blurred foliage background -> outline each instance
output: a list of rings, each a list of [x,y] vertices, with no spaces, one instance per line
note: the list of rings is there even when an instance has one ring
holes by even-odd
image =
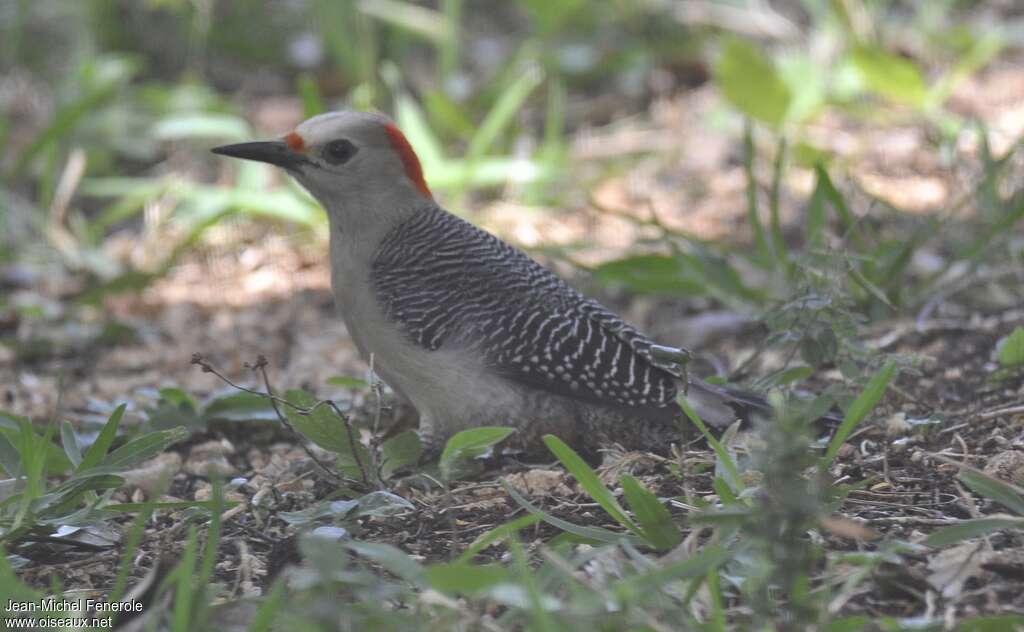
[[[89,286],[135,287],[163,269],[211,226],[239,215],[283,221],[317,231],[324,219],[309,198],[290,185],[278,188],[261,165],[239,165],[231,183],[204,150],[213,144],[286,131],[297,119],[333,108],[377,109],[395,115],[419,152],[432,185],[456,213],[470,208],[466,196],[507,196],[525,204],[555,206],[589,183],[567,145],[575,132],[641,114],[653,99],[714,81],[730,106],[708,123],[739,134],[744,116],[775,138],[788,138],[791,158],[808,165],[827,163],[828,153],[803,135],[801,125],[831,109],[864,119],[926,119],[938,145],[953,143],[970,122],[943,107],[956,85],[1007,48],[1021,46],[1021,14],[1012,2],[851,0],[717,2],[537,0],[416,3],[399,0],[295,0],[286,2],[191,0],[11,0],[0,5],[0,140],[5,148],[0,166],[0,258],[45,258],[89,275]],[[124,229],[143,240],[148,251],[127,260],[106,239]],[[763,231],[754,231],[762,252],[769,251]],[[613,159],[600,169],[616,169]]]

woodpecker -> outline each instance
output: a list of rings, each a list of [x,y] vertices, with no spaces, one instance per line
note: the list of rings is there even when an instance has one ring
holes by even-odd
[[[433,198],[412,145],[393,122],[381,114],[342,111],[314,116],[279,140],[232,144],[212,149],[215,154],[268,163],[286,171],[321,203],[329,217],[331,278],[336,305],[356,346],[385,382],[418,412],[420,436],[426,453],[436,453],[454,433],[474,426],[503,425],[518,428],[509,440],[520,448],[535,449],[542,434],[553,434],[591,455],[613,441],[628,449],[664,449],[679,437],[680,410],[675,397],[684,388],[678,368],[655,357],[651,340],[597,302],[586,297],[517,248],[441,208]],[[707,423],[721,427],[734,421],[739,410],[764,406],[757,398],[688,377],[687,398]]]

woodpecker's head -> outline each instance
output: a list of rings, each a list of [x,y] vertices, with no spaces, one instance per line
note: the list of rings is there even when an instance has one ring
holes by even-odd
[[[217,147],[211,150],[220,155],[264,162],[283,168],[315,196],[344,230],[383,218],[369,215],[400,213],[433,198],[425,182],[420,162],[407,139],[391,120],[380,114],[353,112],[332,112],[310,118],[280,140],[242,143]]]

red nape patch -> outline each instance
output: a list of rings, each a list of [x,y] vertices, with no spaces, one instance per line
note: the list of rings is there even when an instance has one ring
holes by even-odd
[[[296,132],[290,132],[283,138],[283,142],[292,150],[296,152],[303,152],[305,148],[305,142],[302,136]]]
[[[434,199],[425,181],[421,165],[419,160],[411,145],[404,135],[394,124],[387,123],[383,126],[393,148],[398,154],[401,159],[408,177],[419,191],[426,197]]]

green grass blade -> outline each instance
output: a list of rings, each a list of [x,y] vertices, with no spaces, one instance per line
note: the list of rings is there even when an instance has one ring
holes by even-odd
[[[526,554],[518,541],[513,540],[508,544],[513,558],[513,567],[517,578],[525,588],[533,617],[530,629],[545,632],[558,632],[564,629],[564,626],[557,625],[552,615],[548,611],[545,605],[544,594],[539,586],[535,573],[529,566]]]
[[[542,520],[543,516],[539,513],[530,513],[491,530],[479,537],[465,549],[456,560],[455,564],[468,564],[475,555],[495,542],[507,538],[525,528],[533,525]]]
[[[77,473],[81,473],[97,465],[103,460],[116,437],[119,424],[126,409],[126,404],[120,404],[111,415],[94,442],[88,449],[75,471]]]
[[[774,163],[771,187],[769,196],[770,230],[772,248],[779,264],[784,268],[788,265],[787,249],[782,231],[780,215],[781,191],[788,146],[785,135],[780,135]]]
[[[1009,484],[981,472],[970,470],[963,470],[958,477],[966,483],[972,490],[988,498],[1001,504],[1019,516],[1024,517],[1024,496],[1020,492],[1020,488]]]
[[[185,427],[180,426],[172,429],[152,432],[136,438],[123,445],[104,457],[99,465],[106,468],[112,468],[125,469],[157,455],[173,444],[188,438],[189,434]]]
[[[620,524],[639,536],[644,537],[643,532],[627,514],[610,490],[604,485],[591,467],[571,448],[556,436],[552,435],[546,435],[542,438],[545,444],[573,476],[584,490],[611,516]]]
[[[188,535],[181,560],[175,570],[175,588],[174,601],[172,609],[173,632],[188,632],[192,629],[193,599],[194,573],[198,546],[195,526],[190,526]]]
[[[298,90],[303,106],[303,112],[304,118],[309,118],[325,111],[325,107],[323,97],[315,78],[310,72],[302,72],[298,78]]]
[[[726,624],[726,615],[721,592],[720,575],[717,568],[708,571],[706,578],[706,582],[710,598],[710,620],[706,629],[710,632],[723,632],[727,629]]]
[[[871,378],[868,384],[847,410],[843,420],[833,436],[823,460],[824,467],[828,467],[833,462],[838,451],[847,438],[874,407],[884,394],[889,383],[894,376],[896,366],[890,362]]]
[[[659,501],[657,497],[632,476],[624,473],[620,478],[625,498],[634,514],[645,537],[656,549],[663,551],[671,549],[681,541],[683,536],[666,507]]]
[[[629,534],[617,533],[602,528],[577,525],[553,516],[531,503],[502,478],[501,485],[513,500],[532,514],[540,516],[542,520],[561,530],[579,537],[591,542],[602,543],[617,543],[625,539],[635,545],[640,545],[644,542],[641,538]]]
[[[990,516],[973,520],[968,520],[958,524],[943,528],[929,535],[923,542],[929,546],[936,547],[942,547],[957,543],[974,538],[982,537],[1000,530],[1013,530],[1024,531],[1024,517],[1003,516]]]
[[[119,81],[112,81],[96,87],[74,101],[64,106],[53,116],[52,121],[21,154],[15,164],[12,171],[15,177],[23,176],[30,163],[41,153],[53,147],[62,139],[68,138],[84,117],[90,112],[96,109],[115,96],[119,85]]]
[[[108,603],[118,602],[124,594],[129,576],[134,567],[135,561],[135,554],[145,532],[146,524],[153,512],[153,503],[150,502],[141,510],[133,521],[121,555],[121,560],[115,580],[108,597]]]
[[[627,594],[641,594],[651,591],[661,590],[673,581],[706,577],[706,573],[721,567],[732,557],[733,553],[721,545],[711,544],[705,546],[699,551],[683,561],[672,563],[647,573],[624,578],[615,585],[615,592],[622,590]]]
[[[743,141],[743,164],[746,183],[746,195],[748,222],[754,237],[754,241],[758,254],[763,261],[767,262],[771,260],[771,247],[760,219],[759,208],[757,197],[757,184],[754,172],[755,149],[753,135],[753,123],[748,119],[745,127]]]
[[[508,127],[530,94],[542,83],[544,75],[540,69],[531,65],[522,74],[507,85],[493,106],[485,116],[476,133],[470,140],[466,154],[466,159],[471,171],[473,163],[491,150],[500,136]]]
[[[736,464],[729,452],[709,431],[699,416],[686,400],[684,395],[680,394],[676,400],[686,415],[702,434],[711,446],[727,476],[726,482],[737,495],[745,489]]]
[[[259,607],[249,625],[248,632],[269,632],[284,602],[286,582],[280,579],[274,582],[268,594],[262,599]]]
[[[82,461],[82,456],[74,430],[69,421],[65,420],[61,422],[61,439],[62,445],[67,456],[73,467],[77,468]]]

